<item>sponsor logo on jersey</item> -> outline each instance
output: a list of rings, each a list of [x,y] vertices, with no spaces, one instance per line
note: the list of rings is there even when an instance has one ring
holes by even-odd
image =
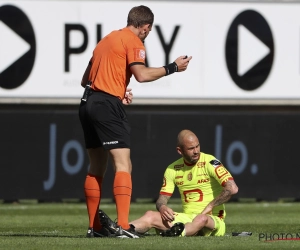
[[[190,172],[187,177],[188,180],[191,181],[193,177],[192,173]]]
[[[175,179],[179,179],[184,177],[183,176],[176,176]]]
[[[194,190],[189,190],[183,191],[183,194],[185,198],[185,202],[201,202],[203,199],[203,192],[199,189],[192,189]]]
[[[219,179],[225,175],[229,173],[228,172],[223,166],[220,166],[215,169],[215,173],[216,173]]]
[[[177,170],[181,170],[179,169],[183,168],[184,164],[180,164],[178,165],[174,165],[174,169]]]
[[[208,177],[207,179],[202,179],[198,180],[197,184],[205,183],[210,181]]]
[[[179,186],[184,184],[184,181],[179,181],[181,182],[176,182],[176,185]]]
[[[196,175],[198,176],[208,176],[208,174],[204,173],[200,174]]]
[[[219,160],[215,159],[213,160],[211,160],[210,163],[214,168],[217,168],[218,166],[222,166],[222,164]]]
[[[207,162],[198,162],[197,164],[198,168],[204,167],[206,163]]]

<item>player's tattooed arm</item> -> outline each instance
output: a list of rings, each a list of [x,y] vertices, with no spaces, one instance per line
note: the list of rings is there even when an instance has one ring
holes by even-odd
[[[207,205],[206,207],[202,212],[202,214],[207,214],[212,212],[213,207],[215,207],[225,203],[235,194],[238,192],[238,188],[236,184],[233,180],[230,180],[225,183],[225,184],[222,191],[219,196],[218,196]]]
[[[163,220],[171,222],[174,220],[174,211],[170,208],[167,205],[168,201],[170,198],[169,196],[161,195],[160,195],[156,203],[156,207],[157,209],[160,213]]]
[[[161,195],[159,195],[159,197],[157,201],[156,202],[156,208],[159,212],[161,207],[161,206],[165,205],[166,206],[168,202],[168,201],[170,198],[169,196]]]
[[[233,194],[233,183],[230,181],[228,181],[224,186],[223,190],[222,191],[218,197],[212,201],[212,205],[215,206],[217,206],[223,204],[229,200]]]

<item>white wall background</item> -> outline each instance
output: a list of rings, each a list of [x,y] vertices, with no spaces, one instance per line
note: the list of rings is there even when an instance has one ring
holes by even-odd
[[[77,100],[81,97],[83,90],[80,85],[81,78],[94,48],[96,44],[96,24],[102,24],[102,38],[112,30],[125,27],[128,13],[133,6],[143,4],[149,6],[155,14],[155,24],[161,28],[165,41],[169,42],[176,25],[181,26],[170,54],[170,61],[174,60],[181,55],[189,55],[193,56],[187,71],[169,76],[150,83],[137,83],[133,77],[130,83],[136,99],[146,103],[147,99],[174,100],[182,101],[195,100],[211,100],[216,103],[220,100],[232,100],[236,99],[249,100],[263,99],[270,100],[297,100],[300,96],[300,67],[299,62],[300,54],[299,50],[300,44],[299,38],[300,32],[300,3],[238,3],[208,2],[126,1],[0,1],[0,7],[9,4],[21,9],[27,16],[31,22],[35,33],[37,50],[33,69],[29,77],[20,87],[13,89],[6,89],[0,88],[0,98],[66,98]],[[238,14],[249,9],[254,10],[260,13],[267,21],[273,34],[275,51],[273,65],[269,76],[261,87],[253,91],[246,91],[240,88],[233,82],[227,69],[225,57],[225,44],[227,33],[231,23]],[[64,44],[65,24],[82,24],[88,32],[88,47],[83,53],[70,56],[70,72],[64,72]],[[149,66],[158,67],[164,65],[165,55],[156,30],[154,27],[146,40],[147,56]],[[0,34],[2,49],[0,49],[0,64],[3,68],[10,66],[5,64],[10,60],[9,56],[2,51],[11,49],[12,41],[8,41]],[[71,32],[71,47],[77,47],[81,45],[84,39],[80,32]]]

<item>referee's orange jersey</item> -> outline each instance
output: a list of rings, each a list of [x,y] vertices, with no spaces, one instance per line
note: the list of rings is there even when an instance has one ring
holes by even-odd
[[[96,91],[103,91],[117,97],[122,100],[124,97],[126,89],[130,81],[132,74],[129,67],[135,64],[145,64],[145,48],[142,42],[128,27],[119,30],[113,31],[102,39],[95,48],[90,62],[92,66],[89,76],[89,80],[92,81],[92,88]]]

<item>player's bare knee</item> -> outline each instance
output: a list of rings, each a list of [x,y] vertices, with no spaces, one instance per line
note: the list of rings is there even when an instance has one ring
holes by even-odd
[[[153,226],[157,227],[162,223],[161,221],[161,217],[159,213],[159,212],[149,210],[149,211],[146,212],[143,217],[145,221],[147,221],[153,228]]]
[[[143,215],[148,219],[151,220],[151,221],[155,219],[155,214],[156,212],[149,210],[150,211],[145,211],[147,212]]]
[[[196,216],[193,221],[193,223],[198,224],[196,225],[200,225],[202,226],[207,224],[208,220],[208,216],[203,214],[199,214],[201,215]]]

